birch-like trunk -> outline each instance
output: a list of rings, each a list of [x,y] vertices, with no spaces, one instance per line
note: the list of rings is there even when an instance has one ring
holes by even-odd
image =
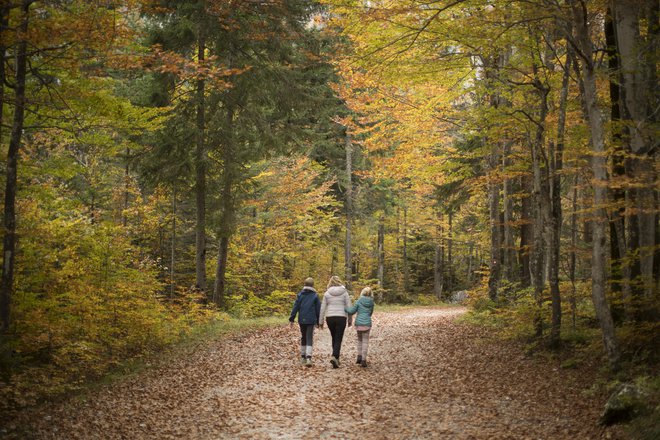
[[[581,53],[582,63],[581,76],[583,81],[585,106],[590,130],[593,154],[591,160],[591,166],[594,178],[594,194],[593,198],[594,208],[592,258],[591,265],[592,287],[592,299],[600,324],[605,349],[611,367],[618,368],[620,353],[611,313],[606,295],[607,291],[607,257],[606,238],[607,218],[605,208],[608,201],[607,188],[607,160],[604,136],[604,126],[600,109],[597,99],[597,89],[595,68],[592,57],[593,51],[593,44],[591,40],[587,18],[586,7],[575,0],[569,0],[572,10],[575,27],[577,44]]]

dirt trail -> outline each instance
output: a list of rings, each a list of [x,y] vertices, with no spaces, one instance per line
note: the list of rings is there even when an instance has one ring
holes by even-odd
[[[591,385],[578,371],[561,369],[552,363],[528,358],[513,344],[488,342],[482,330],[457,323],[455,319],[464,309],[416,309],[375,315],[370,352],[370,367],[364,370],[355,364],[355,331],[349,328],[344,341],[341,368],[334,371],[329,363],[330,336],[327,329],[316,333],[314,368],[297,366],[298,330],[285,326],[258,331],[243,337],[227,338],[212,343],[194,354],[105,388],[84,401],[74,400],[42,409],[38,416],[29,416],[29,431],[34,438],[81,439],[101,438],[150,439],[542,439],[616,438],[612,432],[604,432],[596,423],[603,396],[592,397],[584,391]]]

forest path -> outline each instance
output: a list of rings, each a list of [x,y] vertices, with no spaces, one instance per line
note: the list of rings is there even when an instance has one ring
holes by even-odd
[[[485,330],[458,323],[455,318],[465,312],[464,308],[422,308],[375,314],[368,368],[362,369],[354,363],[356,353],[354,329],[348,329],[344,340],[341,369],[332,369],[330,363],[330,337],[327,328],[315,334],[315,364],[311,369],[297,365],[299,329],[283,326],[256,331],[243,336],[224,337],[187,356],[116,383],[90,395],[85,400],[75,399],[41,409],[38,417],[31,417],[29,432],[33,438],[84,439],[110,438],[139,439],[371,439],[569,439],[609,438],[613,433],[603,431],[596,423],[603,398],[585,393],[592,381],[577,370],[561,370],[555,361],[527,358],[516,344],[490,341]]]

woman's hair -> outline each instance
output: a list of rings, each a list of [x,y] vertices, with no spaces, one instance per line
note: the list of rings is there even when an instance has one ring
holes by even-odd
[[[365,296],[370,297],[372,296],[372,289],[369,287],[364,287],[361,292],[361,296]]]
[[[331,277],[329,280],[327,287],[329,288],[335,286],[343,286],[343,284],[341,280],[338,276],[331,276]]]
[[[304,282],[304,286],[313,287],[314,285],[314,279],[310,277],[307,277]]]

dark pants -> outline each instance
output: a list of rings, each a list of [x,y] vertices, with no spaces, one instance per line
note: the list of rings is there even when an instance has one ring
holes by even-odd
[[[301,346],[313,346],[313,340],[314,324],[299,324],[301,333]]]
[[[331,334],[332,338],[332,343],[333,351],[332,355],[337,359],[339,359],[342,341],[346,326],[347,322],[347,317],[332,316],[334,317],[327,317],[326,322]]]

